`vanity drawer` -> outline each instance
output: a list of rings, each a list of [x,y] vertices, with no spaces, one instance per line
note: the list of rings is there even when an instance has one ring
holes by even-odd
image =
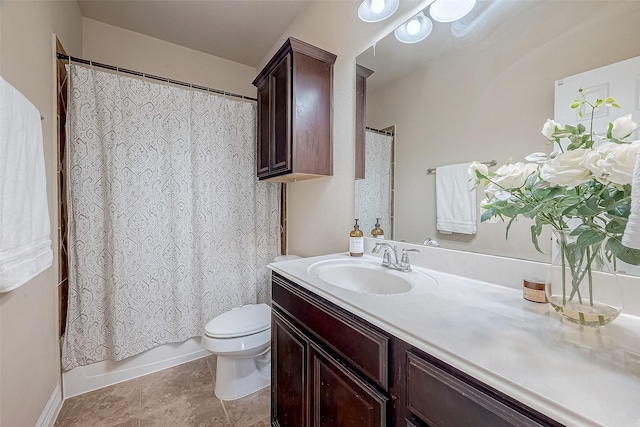
[[[431,427],[528,427],[549,425],[534,420],[494,397],[443,370],[431,363],[407,351],[407,380],[406,384],[407,398],[407,407],[414,415]]]
[[[272,274],[273,287],[272,292],[273,305],[296,321],[311,335],[315,337],[385,390],[388,390],[388,360],[389,338],[379,332],[372,327],[357,319],[344,313],[337,308],[318,300],[318,297],[311,298],[306,291],[295,285],[276,273]]]

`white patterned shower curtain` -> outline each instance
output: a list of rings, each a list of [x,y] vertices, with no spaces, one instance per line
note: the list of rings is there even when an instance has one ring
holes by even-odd
[[[205,324],[216,315],[243,304],[269,301],[269,274],[266,266],[279,251],[279,184],[257,182],[255,175],[256,105],[233,101],[204,92],[192,91],[72,65],[67,65],[70,80],[67,130],[69,289],[67,325],[63,348],[63,366],[64,370],[104,360],[120,360],[166,343],[178,342],[200,335]]]
[[[365,179],[355,180],[355,215],[359,220],[360,228],[366,236],[371,236],[371,232],[376,222],[376,218],[380,218],[380,223],[386,238],[391,238],[391,195],[392,185],[391,166],[393,137],[376,132],[366,131],[365,136]]]

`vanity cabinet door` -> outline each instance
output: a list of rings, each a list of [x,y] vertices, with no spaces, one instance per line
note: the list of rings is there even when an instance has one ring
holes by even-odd
[[[277,312],[272,310],[272,409],[272,425],[283,427],[305,427],[309,425],[308,393],[307,373],[309,341],[299,330]]]
[[[411,353],[407,353],[407,405],[409,410],[429,427],[529,427],[549,425],[541,423],[527,416],[501,400],[486,393],[482,390],[471,385],[429,362]]]
[[[367,427],[386,426],[386,416],[387,398],[370,385],[363,381],[343,365],[315,344],[311,343],[310,350],[311,370],[312,427]]]

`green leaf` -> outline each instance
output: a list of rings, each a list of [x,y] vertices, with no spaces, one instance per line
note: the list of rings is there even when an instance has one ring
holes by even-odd
[[[610,215],[619,217],[628,218],[630,213],[630,204],[621,204],[617,206],[613,209],[608,211]]]
[[[606,137],[610,139],[613,138],[612,135],[613,124],[611,123],[609,123],[606,135],[608,136]]]
[[[605,229],[605,231],[609,233],[618,234],[622,234],[625,230],[625,224],[622,224],[616,220],[611,220],[606,224]]]
[[[481,216],[481,222],[484,222],[490,219],[496,215],[497,211],[498,210],[494,207],[491,207],[483,212]]]
[[[577,129],[578,133],[582,134],[586,129],[586,128],[583,124],[579,123],[581,124],[578,124]]]
[[[621,106],[619,104],[615,103],[611,104],[612,107],[617,108],[621,108]]]
[[[576,103],[571,104],[570,108],[574,109],[580,106],[579,102],[574,102]]]
[[[541,253],[543,253],[539,246],[538,236],[541,234],[542,228],[542,224],[538,223],[536,219],[536,224],[531,226],[531,235],[532,241],[536,250]]]
[[[615,99],[611,97],[608,97],[603,101],[608,104],[612,104],[615,103]]]
[[[593,245],[599,243],[604,240],[607,236],[603,233],[597,230],[589,229],[591,230],[586,230],[579,234],[578,239],[577,237],[576,243],[578,246],[585,247]]]
[[[617,237],[610,237],[606,244],[606,249],[611,251],[614,256],[622,261],[632,265],[640,265],[640,250],[629,248],[621,244],[621,238]]]

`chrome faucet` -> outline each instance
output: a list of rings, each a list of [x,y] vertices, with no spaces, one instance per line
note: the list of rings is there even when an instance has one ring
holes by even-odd
[[[371,251],[371,253],[377,254],[381,248],[384,248],[384,253],[382,256],[382,267],[396,268],[398,265],[398,254],[396,251],[396,247],[391,245],[387,243],[376,243],[376,244]]]
[[[440,246],[436,239],[428,238],[423,241],[422,245],[427,246],[435,247],[439,247]]]
[[[411,269],[407,252],[420,252],[416,249],[403,249],[402,258],[399,262],[396,247],[386,243],[376,243],[371,253],[378,254],[381,248],[385,248],[383,256],[382,266],[405,272],[411,272]]]

